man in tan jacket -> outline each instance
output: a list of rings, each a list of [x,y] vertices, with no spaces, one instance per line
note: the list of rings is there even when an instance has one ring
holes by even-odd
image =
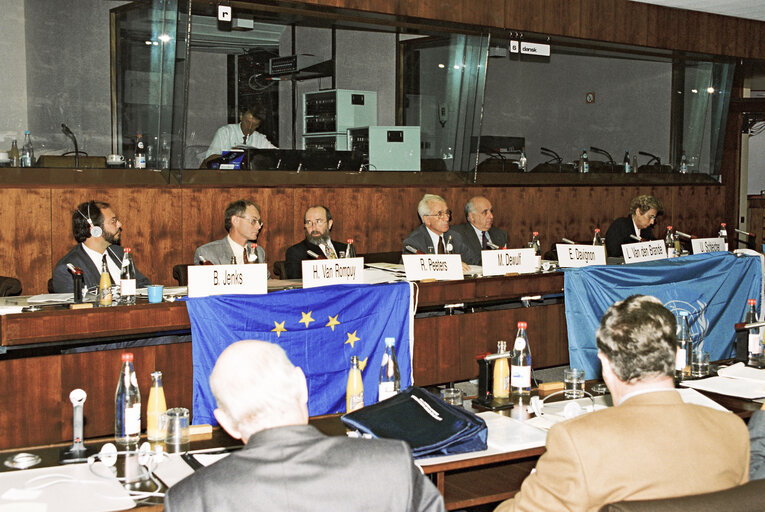
[[[545,453],[540,457],[535,471],[526,478],[519,492],[511,499],[500,504],[496,511],[597,511],[602,505],[618,501],[672,497],[723,490],[748,481],[749,463],[749,442],[747,429],[742,420],[733,414],[683,402],[673,385],[675,354],[675,317],[654,297],[634,295],[611,306],[602,319],[596,336],[603,377],[612,395],[614,407],[584,415],[553,426],[548,434]]]

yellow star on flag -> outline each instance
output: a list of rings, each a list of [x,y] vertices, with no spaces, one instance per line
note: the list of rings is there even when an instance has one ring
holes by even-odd
[[[329,318],[329,322],[324,326],[329,327],[334,331],[335,326],[340,324],[340,323],[337,319],[339,315],[335,315],[334,317],[330,316],[327,318]]]
[[[300,323],[304,323],[306,328],[308,328],[310,323],[311,322],[315,321],[311,316],[312,311],[307,312],[309,313],[301,312],[302,318],[299,322]]]
[[[359,370],[363,372],[367,363],[368,359],[368,357],[361,361],[359,363]]]
[[[280,337],[281,332],[285,332],[288,330],[284,327],[285,321],[283,321],[279,323],[275,321],[274,320],[275,328],[270,331],[275,332],[277,333],[277,337]]]
[[[354,344],[355,342],[361,340],[356,335],[357,330],[352,333],[347,333],[348,337],[348,338],[345,343],[346,344],[350,343],[352,347],[353,348],[354,348]]]

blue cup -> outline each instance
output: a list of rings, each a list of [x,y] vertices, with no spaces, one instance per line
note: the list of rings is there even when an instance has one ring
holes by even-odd
[[[147,288],[148,299],[149,303],[158,303],[162,302],[163,294],[163,285],[148,285]]]

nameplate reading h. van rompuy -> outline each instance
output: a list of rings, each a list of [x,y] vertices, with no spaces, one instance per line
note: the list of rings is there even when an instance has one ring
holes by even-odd
[[[606,265],[606,255],[604,246],[598,246],[582,244],[556,244],[556,250],[558,257],[558,263],[560,268],[576,268],[597,265]]]
[[[229,294],[267,294],[267,266],[264,262],[260,264],[223,265],[193,265],[188,267],[188,297],[200,297]]]
[[[364,283],[363,273],[364,267],[364,260],[362,256],[355,258],[323,259],[302,260],[302,282],[303,288],[310,288],[322,286],[341,284],[360,284]]]
[[[511,273],[534,273],[537,269],[537,259],[533,248],[524,248],[520,249],[509,249],[487,250],[481,251],[482,267],[482,272],[484,276],[490,276],[503,275]]]
[[[720,251],[728,251],[724,240],[721,236],[717,238],[712,238],[692,239],[691,241],[693,254],[706,253]]]
[[[624,257],[625,263],[634,263],[658,260],[667,258],[667,253],[663,240],[655,240],[653,241],[641,242],[630,244],[626,244],[622,245],[622,250]]]
[[[415,281],[428,279],[443,280],[464,280],[461,256],[458,254],[405,254],[402,255],[407,281]]]

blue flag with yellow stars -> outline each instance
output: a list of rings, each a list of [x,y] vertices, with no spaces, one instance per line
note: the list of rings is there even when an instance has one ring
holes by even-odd
[[[274,292],[263,295],[227,295],[186,299],[192,330],[193,371],[193,424],[217,424],[213,414],[216,402],[209,388],[209,376],[220,353],[229,345],[239,340],[252,339],[280,344],[293,364],[300,367],[306,376],[309,396],[308,407],[310,416],[345,412],[345,396],[351,356],[357,356],[362,367],[364,390],[364,404],[377,402],[379,373],[385,348],[385,337],[394,337],[401,378],[401,390],[412,384],[411,367],[413,320],[410,284],[404,282],[378,285],[340,285]]]

